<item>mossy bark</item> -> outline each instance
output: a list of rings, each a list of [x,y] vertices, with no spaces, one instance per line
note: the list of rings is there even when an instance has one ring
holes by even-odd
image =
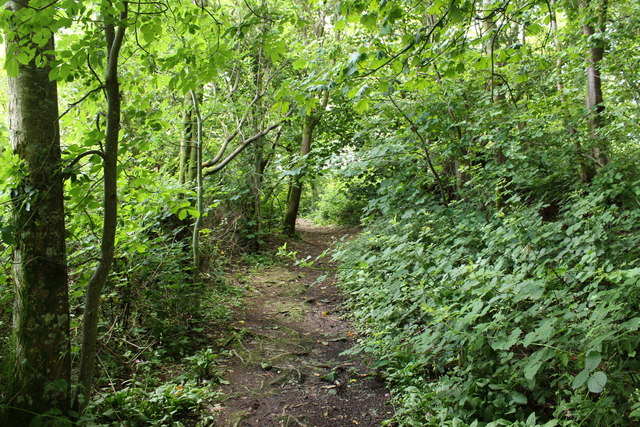
[[[185,95],[184,102],[185,109],[183,119],[183,139],[181,143],[180,151],[179,180],[180,184],[184,184],[194,179],[191,173],[192,167],[192,162],[194,151],[194,130],[196,126],[193,110],[193,103],[190,92]]]
[[[44,414],[63,415],[68,412],[70,404],[70,372],[69,307],[65,239],[65,221],[63,201],[63,190],[56,82],[49,81],[50,66],[38,67],[33,60],[25,65],[20,64],[18,75],[8,79],[10,141],[13,150],[22,161],[22,178],[12,193],[15,233],[13,275],[15,286],[15,303],[13,315],[15,351],[14,375],[8,393],[7,414],[9,425],[27,425]],[[28,42],[32,34],[27,31],[22,40],[10,40],[7,45],[9,52],[19,44],[35,51],[36,57],[54,50],[53,36],[41,48]],[[8,2],[5,7],[18,13],[30,4],[26,2]]]

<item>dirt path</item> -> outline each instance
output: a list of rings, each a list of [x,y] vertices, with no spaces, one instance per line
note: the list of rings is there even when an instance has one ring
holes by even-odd
[[[285,265],[277,265],[239,273],[244,279],[247,288],[245,309],[239,314],[232,326],[233,333],[227,346],[232,355],[224,367],[229,384],[222,387],[222,391],[228,398],[217,408],[219,412],[217,425],[228,427],[237,426],[377,426],[392,413],[383,383],[371,375],[360,358],[339,355],[354,344],[354,332],[342,317],[343,311],[334,273],[330,272],[324,282],[314,283],[328,271]],[[344,229],[321,227],[303,221],[298,224],[302,240],[288,245],[289,250],[297,250],[299,258],[319,255],[334,241],[347,233]],[[325,262],[314,266],[322,268],[333,267]]]

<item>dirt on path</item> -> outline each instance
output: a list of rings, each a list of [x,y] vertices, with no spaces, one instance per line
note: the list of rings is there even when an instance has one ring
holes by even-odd
[[[313,268],[297,267],[293,263],[236,271],[236,277],[242,277],[246,291],[244,308],[231,326],[232,334],[227,340],[227,348],[232,356],[224,363],[225,379],[229,384],[223,385],[221,390],[227,398],[216,407],[218,426],[314,426],[318,427],[361,426],[377,426],[393,414],[383,382],[370,372],[361,358],[340,355],[354,344],[354,331],[345,319],[334,271],[326,257],[316,263]],[[316,257],[334,242],[351,231],[333,227],[318,227],[307,221],[300,221],[297,226],[302,240],[288,244],[288,250],[298,251],[298,258]]]

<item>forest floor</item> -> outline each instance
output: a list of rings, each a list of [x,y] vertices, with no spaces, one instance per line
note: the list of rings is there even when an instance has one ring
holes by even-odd
[[[335,267],[326,256],[311,268],[297,266],[294,262],[258,267],[240,266],[230,273],[233,281],[245,289],[245,303],[230,327],[231,333],[225,345],[231,357],[221,365],[227,384],[221,387],[225,399],[216,405],[217,425],[226,427],[249,426],[376,426],[393,414],[383,382],[368,370],[366,362],[361,357],[340,355],[355,343],[355,332],[346,319],[341,296],[336,286]],[[287,251],[297,251],[299,259],[318,256],[340,238],[355,231],[342,228],[317,226],[307,221],[300,221],[297,229],[302,239],[288,243]]]

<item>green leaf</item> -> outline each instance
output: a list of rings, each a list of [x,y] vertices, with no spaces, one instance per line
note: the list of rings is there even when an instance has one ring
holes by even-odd
[[[361,99],[355,104],[354,109],[357,113],[361,114],[363,113],[369,108],[370,102],[368,99]]]
[[[504,337],[495,341],[495,342],[491,343],[491,347],[495,350],[507,350],[520,341],[520,337],[523,331],[519,328],[515,328],[508,337]]]
[[[30,59],[30,57],[28,53],[23,50],[21,50],[15,57],[16,60],[20,63],[24,65],[26,65],[29,63]]]
[[[363,24],[368,30],[372,30],[376,29],[377,25],[377,14],[373,13],[369,13],[371,14],[364,14],[360,19],[361,24]]]
[[[587,386],[590,392],[595,393],[601,393],[604,389],[608,379],[605,373],[601,371],[597,371],[589,378]]]
[[[14,78],[18,76],[19,72],[19,65],[15,58],[7,58],[5,62],[5,70],[7,71],[7,75]]]
[[[155,41],[159,32],[157,26],[151,23],[146,23],[140,28],[144,41],[149,44]]]
[[[602,358],[599,352],[594,350],[589,352],[586,357],[584,370],[588,372],[591,372],[595,370],[601,362]]]
[[[301,59],[297,59],[299,60],[294,61],[292,65],[295,70],[298,70],[306,68],[308,64],[308,61]]]
[[[537,339],[543,342],[548,340],[553,334],[554,330],[553,326],[555,322],[555,319],[545,319],[536,331]]]
[[[536,35],[542,32],[543,31],[543,27],[540,25],[536,23],[533,23],[526,28],[526,32],[532,35]]]
[[[522,344],[525,348],[529,346],[536,338],[537,336],[535,332],[531,332],[527,334],[526,335],[522,343]]]
[[[527,397],[523,394],[515,391],[511,393],[511,397],[513,401],[514,402],[518,404],[525,405],[528,403]]]
[[[639,329],[640,325],[640,317],[635,317],[622,324],[623,327],[627,328],[632,331],[635,331]]]
[[[572,382],[572,387],[574,390],[580,387],[585,384],[589,378],[589,372],[585,370],[583,370],[578,374],[577,374]]]
[[[530,359],[524,369],[524,375],[526,379],[530,380],[534,379],[535,376],[542,365],[541,357],[540,357],[539,353],[530,357]]]

